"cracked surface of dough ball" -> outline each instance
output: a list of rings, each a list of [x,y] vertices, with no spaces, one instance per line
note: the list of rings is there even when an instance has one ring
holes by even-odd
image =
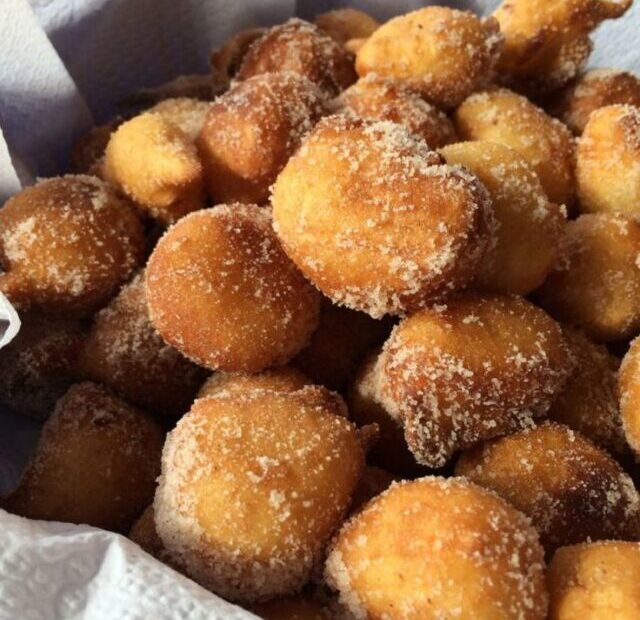
[[[232,201],[265,203],[269,195],[269,188],[303,137],[326,111],[326,98],[308,79],[291,72],[263,74],[237,84],[211,104],[197,142],[204,167],[207,191],[214,203]]]
[[[326,542],[345,514],[364,465],[364,456],[354,426],[344,418],[346,407],[339,398],[323,388],[307,387],[290,393],[253,389],[199,399],[167,438],[163,454],[162,473],[154,504],[158,532],[171,557],[196,581],[229,600],[248,603],[297,592],[308,579],[315,563],[321,559]]]
[[[580,207],[583,212],[618,212],[637,219],[640,215],[640,107],[616,105],[600,108],[591,115],[582,135],[578,140],[576,174]]]
[[[209,377],[202,386],[198,394],[198,398],[213,396],[222,392],[241,393],[251,389],[265,389],[280,392],[293,392],[312,384],[311,380],[295,367],[289,366],[281,366],[255,374],[250,374],[218,372]]]
[[[608,618],[615,620],[629,620],[640,617],[640,586],[637,576],[640,571],[640,543],[616,541],[603,541],[594,543],[563,547],[556,552],[549,566],[547,580],[550,597],[550,607],[549,620],[601,620]]]
[[[559,121],[551,117],[524,97],[506,89],[495,89],[472,95],[459,107],[455,114],[454,120],[457,132],[461,139],[467,140],[496,142],[515,149],[535,170],[547,195],[552,202],[571,207],[575,200],[575,180],[574,176],[575,156],[574,138],[568,128]]]
[[[76,367],[77,374],[84,379],[102,383],[130,402],[157,416],[171,416],[180,415],[187,411],[206,375],[206,371],[192,363],[172,347],[164,342],[153,327],[149,318],[145,296],[144,275],[139,273],[131,283],[127,284],[110,304],[96,315],[94,322],[81,348]]]
[[[166,108],[164,112],[145,112],[124,123],[113,133],[105,151],[104,172],[105,178],[121,189],[143,212],[165,224],[172,223],[189,212],[202,208],[204,204],[203,167],[195,147],[190,138],[178,125],[168,119]]]
[[[148,415],[133,408],[96,384],[81,383],[73,385],[58,402],[53,413],[44,425],[40,440],[16,490],[6,498],[5,506],[9,511],[29,518],[85,524],[116,531],[125,531],[152,500],[157,476],[159,472],[163,435],[160,429]]]
[[[505,42],[498,66],[499,76],[515,88],[534,96],[552,91],[564,85],[576,76],[586,63],[593,46],[588,35],[604,20],[621,16],[631,5],[632,0],[504,0],[493,15],[499,23]]]
[[[391,326],[390,321],[373,319],[365,314],[334,305],[323,299],[318,327],[311,337],[309,344],[296,357],[292,362],[316,383],[333,390],[342,391],[353,378],[362,359],[375,347],[381,345],[390,332]]]
[[[476,175],[488,190],[492,200],[496,224],[495,243],[489,250],[484,258],[476,283],[482,289],[491,291],[526,295],[542,284],[554,264],[566,218],[561,208],[549,201],[535,171],[518,152],[502,144],[478,141],[454,144],[443,148],[441,152],[448,163],[462,165]]]
[[[493,76],[493,69],[500,53],[502,38],[496,21],[492,18],[479,18],[473,14],[444,7],[431,6],[391,19],[374,32],[357,52],[356,69],[361,77],[373,72],[385,76],[406,80],[408,84],[437,106],[448,109],[459,105],[468,95],[487,84]]]
[[[580,76],[558,95],[556,99],[550,106],[550,112],[561,120],[577,135],[582,134],[591,114],[595,111],[603,107],[616,104],[640,106],[640,78],[630,72],[613,69],[593,69]]]
[[[89,316],[109,300],[142,260],[144,241],[142,226],[131,204],[118,197],[110,186],[94,177],[70,175],[43,180],[23,190],[8,200],[0,211],[0,289],[19,310],[32,309],[41,311],[49,316],[78,317]]]
[[[194,213],[182,219],[165,233],[149,259],[146,271],[146,295],[152,323],[166,342],[197,363],[210,369],[231,372],[255,372],[287,362],[307,344],[318,323],[320,296],[283,252],[272,229],[272,220],[268,210],[254,205],[220,205]]]
[[[275,183],[272,194],[275,228],[286,252],[312,282],[335,303],[366,312],[374,318],[413,311],[427,303],[466,285],[475,277],[479,261],[488,246],[493,219],[489,195],[475,176],[460,168],[443,165],[441,157],[401,126],[387,121],[373,122],[350,117],[334,116],[320,122],[309,135],[301,148],[289,161]]]
[[[163,100],[146,111],[149,113],[155,113],[159,114],[167,121],[175,125],[194,143],[202,127],[211,102],[186,97],[178,97]]]
[[[571,363],[560,327],[541,309],[519,297],[503,295],[487,296],[468,295],[448,300],[445,304],[426,309],[403,320],[394,330],[384,347],[380,361],[379,393],[388,410],[403,423],[407,444],[419,463],[433,467],[443,466],[455,452],[483,441],[530,425],[534,418],[545,415],[569,374]]]
[[[612,341],[625,339],[640,331],[640,265],[638,258],[640,251],[640,224],[633,220],[616,214],[587,214],[567,223],[557,263],[537,295],[540,302],[552,315],[564,322],[580,327],[592,338],[599,341]]]
[[[39,419],[47,417],[51,412],[56,402],[73,382],[73,368],[86,334],[80,322],[69,320],[53,320],[39,315],[27,314],[21,316],[21,327],[19,333],[10,343],[0,350],[0,401],[13,411]]]
[[[445,114],[424,100],[417,91],[411,89],[404,81],[369,73],[343,92],[332,104],[339,111],[351,112],[362,118],[377,121],[391,121],[404,126],[413,134],[424,139],[430,148],[434,149],[456,141],[455,131],[452,123]]]
[[[625,437],[637,457],[640,457],[640,337],[636,337],[632,342],[621,364],[618,376],[619,386],[620,408]]]
[[[476,447],[463,454],[456,466],[456,474],[465,476],[477,484],[493,490],[530,517],[547,552],[551,553],[559,546],[593,540],[613,538],[626,538],[637,539],[640,514],[640,498],[631,479],[614,459],[579,434],[565,426],[554,423],[545,423],[539,426]]]
[[[573,361],[573,369],[570,376],[549,410],[549,419],[566,425],[579,432],[597,445],[619,458],[628,456],[629,448],[624,434],[618,400],[617,374],[620,361],[605,348],[591,341],[580,331],[565,326],[563,333]]]
[[[266,73],[287,71],[298,74],[308,79],[329,95],[336,95],[355,81],[357,77],[353,65],[353,56],[330,36],[311,23],[293,17],[285,23],[275,26],[267,31],[259,38],[253,42],[244,56],[236,77],[241,80]]]
[[[547,607],[543,553],[537,534],[526,517],[497,496],[462,479],[426,477],[410,482],[398,483],[372,501],[342,527],[330,551],[325,570],[328,583],[340,592],[341,600],[357,618],[376,620],[419,620],[427,618],[457,618],[461,620],[544,620]]]
[[[352,39],[367,39],[381,24],[368,14],[363,11],[356,9],[347,7],[330,11],[320,14],[315,17],[314,24],[324,32],[343,45]]]

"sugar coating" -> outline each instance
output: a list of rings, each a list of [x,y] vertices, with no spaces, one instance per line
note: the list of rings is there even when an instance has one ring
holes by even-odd
[[[314,20],[315,25],[339,43],[346,44],[349,40],[359,38],[368,38],[380,25],[380,23],[363,11],[349,7],[337,9],[317,15]]]
[[[54,316],[79,317],[90,315],[108,300],[141,262],[143,249],[143,229],[130,203],[118,197],[112,187],[95,177],[80,175],[69,175],[40,181],[36,185],[23,190],[11,198],[0,211],[0,261],[3,271],[0,277],[0,288],[19,309],[34,308]]]
[[[234,84],[228,92],[216,99],[210,107],[197,141],[199,152],[204,166],[208,192],[213,201],[234,201],[266,203],[269,192],[269,187],[308,131],[326,111],[326,97],[310,80],[291,71],[280,71],[260,75]]]
[[[456,141],[455,131],[451,122],[446,115],[421,97],[419,93],[408,86],[405,81],[379,75],[375,73],[368,73],[345,91],[331,104],[336,111],[351,112],[363,118],[380,121],[390,121],[403,125],[412,133],[424,139],[430,147],[434,149]]]
[[[538,530],[545,549],[550,553],[561,545],[608,538],[637,539],[640,513],[640,498],[631,478],[616,461],[577,432],[557,423],[545,423],[533,429],[528,429],[483,445],[464,453],[456,467],[457,474],[466,476],[476,483],[492,489],[530,517]]]
[[[237,74],[237,79],[244,80],[253,76],[270,72],[293,72],[308,79],[329,95],[335,95],[355,81],[356,75],[353,66],[353,59],[350,53],[331,37],[313,24],[297,18],[292,18],[283,24],[275,26],[267,31],[259,38],[253,42],[244,56]]]
[[[285,363],[306,345],[318,322],[320,296],[283,252],[273,231],[270,210],[252,205],[219,205],[193,213],[183,218],[166,232],[157,245],[148,262],[145,279],[147,300],[151,321],[163,340],[200,365],[210,369],[231,372],[255,372]]]
[[[162,470],[154,505],[158,533],[171,557],[196,581],[230,600],[248,603],[295,592],[308,580],[315,562],[321,558],[325,544],[346,511],[364,463],[364,457],[353,426],[341,414],[343,406],[323,388],[306,387],[301,390],[287,393],[256,389],[239,392],[221,392],[214,396],[197,400],[190,411],[169,435],[164,448]]]
[[[493,222],[488,194],[477,178],[461,167],[443,165],[439,156],[403,127],[388,121],[376,122],[338,115],[323,119],[310,134],[279,176],[272,190],[275,228],[286,252],[312,282],[335,303],[366,312],[376,319],[386,314],[403,314],[466,285],[474,275],[490,240],[489,230]]]
[[[396,482],[344,525],[335,539],[326,564],[325,573],[329,585],[338,590],[342,601],[357,619],[384,618],[415,620],[422,618],[497,619],[541,620],[546,617],[547,599],[544,583],[544,560],[537,534],[526,517],[492,493],[459,478],[426,477],[413,481]]]
[[[185,97],[171,98],[165,99],[148,110],[148,112],[157,113],[170,122],[176,125],[191,141],[195,141],[201,129],[210,105],[208,101]]]
[[[571,363],[559,326],[539,308],[517,296],[484,296],[468,295],[448,300],[445,304],[426,309],[402,321],[394,330],[381,355],[378,392],[387,410],[402,420],[408,446],[419,463],[433,467],[443,466],[456,451],[485,440],[529,426],[535,418],[545,415],[571,370]]]
[[[104,384],[112,389],[128,401],[156,415],[170,415],[183,414],[191,404],[198,388],[206,376],[206,372],[185,358],[174,348],[164,342],[149,320],[145,295],[144,274],[141,272],[121,290],[118,296],[105,308],[97,314],[88,336],[80,350],[77,366],[78,374],[84,378]]]
[[[203,384],[198,393],[198,398],[213,396],[221,392],[233,393],[237,392],[241,393],[254,388],[291,392],[295,391],[312,384],[311,380],[295,367],[289,366],[281,366],[255,374],[215,372]]]
[[[631,343],[629,348],[623,359],[618,376],[618,388],[621,418],[625,437],[637,459],[640,455],[640,354],[640,340],[637,336]]]
[[[428,100],[442,108],[452,108],[460,104],[469,94],[487,84],[492,79],[494,66],[499,56],[503,40],[497,22],[492,18],[481,19],[473,14],[444,7],[431,6],[389,20],[373,33],[357,52],[356,69],[359,75],[363,76],[372,72],[405,80]]]

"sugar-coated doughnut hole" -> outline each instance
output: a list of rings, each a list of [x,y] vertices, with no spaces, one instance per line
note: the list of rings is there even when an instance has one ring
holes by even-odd
[[[176,124],[168,119],[168,114],[165,107],[165,113],[146,112],[122,124],[112,135],[105,152],[104,176],[138,205],[143,212],[165,224],[173,222],[186,214],[203,207],[203,168],[195,147],[188,135]]]
[[[458,618],[462,620],[489,620],[517,618],[524,620],[545,620],[547,605],[543,553],[537,534],[526,517],[497,496],[462,479],[427,478],[398,483],[371,502],[342,528],[337,537],[327,560],[325,572],[328,583],[339,591],[341,600],[357,618],[400,620],[417,620],[425,618]]]
[[[321,306],[320,318],[318,327],[311,337],[309,344],[296,356],[293,363],[317,384],[323,385],[329,389],[343,391],[354,377],[360,363],[365,356],[375,347],[382,344],[390,332],[391,324],[389,320],[376,320],[363,313],[333,305],[325,299]]]
[[[180,97],[178,98],[171,98],[163,100],[147,110],[150,113],[157,113],[167,121],[178,127],[193,143],[196,139],[203,125],[208,110],[210,105],[210,102],[188,97]]]
[[[276,231],[287,253],[313,283],[334,302],[370,314],[373,318],[412,311],[441,296],[466,285],[475,277],[479,262],[488,245],[493,221],[488,193],[475,176],[460,168],[442,165],[441,157],[403,127],[391,122],[373,122],[352,117],[334,116],[321,121],[308,136],[300,150],[290,159],[274,185],[272,196]]]
[[[454,121],[459,136],[466,140],[479,140],[500,143],[515,149],[535,170],[545,191],[552,202],[572,206],[575,199],[574,161],[575,157],[574,139],[570,131],[559,121],[551,117],[524,97],[505,89],[495,89],[472,95],[459,107],[455,114]]]
[[[308,79],[329,95],[336,95],[355,81],[357,76],[353,67],[353,57],[343,46],[313,24],[293,17],[285,23],[273,27],[252,43],[244,57],[236,76],[240,81],[260,74],[283,71],[296,73]]]
[[[62,319],[58,320],[49,319],[42,315],[26,314],[21,316],[21,328],[19,334],[10,343],[0,350],[0,402],[12,411],[36,418],[45,418],[50,414],[56,402],[73,382],[75,361],[85,338],[85,331],[80,322]]]
[[[640,585],[637,576],[640,571],[640,543],[616,541],[606,541],[563,547],[557,550],[548,568],[547,580],[550,597],[549,620],[598,620],[608,618],[623,620],[629,620],[640,617]]]
[[[264,389],[279,392],[293,392],[312,384],[311,380],[298,369],[291,366],[281,366],[255,374],[249,374],[217,372],[210,376],[201,387],[197,398],[213,396],[223,392],[228,393],[242,393],[252,389]]]
[[[580,327],[595,340],[604,341],[622,340],[636,334],[640,329],[640,265],[638,259],[640,251],[640,223],[621,215],[609,214],[586,214],[573,221],[568,222],[562,239],[558,261],[537,295],[541,304],[560,320]]]
[[[166,552],[160,538],[157,533],[154,516],[153,504],[150,504],[134,523],[128,533],[128,537],[145,551],[151,555],[162,561],[167,561]]]
[[[87,524],[116,531],[125,531],[152,500],[156,480],[160,467],[160,456],[163,440],[162,432],[149,416],[121,401],[97,384],[82,383],[73,385],[58,402],[53,413],[45,424],[38,444],[16,490],[5,499],[5,506],[10,511],[29,518]]]
[[[545,423],[540,426],[489,442],[463,453],[456,466],[456,474],[464,476],[478,484],[493,490],[530,517],[540,534],[542,543],[549,554],[562,545],[610,538],[637,539],[640,520],[640,498],[631,479],[614,459],[578,433],[563,425],[552,423]]]
[[[352,420],[360,427],[370,424],[377,424],[379,429],[379,438],[368,455],[369,461],[404,477],[413,477],[420,472],[420,468],[406,444],[402,420],[388,409],[382,398],[380,384],[380,367],[377,363],[379,356],[379,351],[372,354],[364,361],[355,378],[348,392],[349,411]]]
[[[291,72],[282,72],[260,75],[235,85],[211,104],[197,142],[204,167],[207,190],[214,203],[233,201],[266,203],[270,186],[291,155],[299,145],[303,135],[310,130],[326,109],[326,100],[317,87],[304,77]]]
[[[505,39],[505,44],[498,65],[498,74],[503,81],[531,96],[541,96],[564,85],[576,76],[585,64],[592,49],[589,33],[604,20],[621,16],[631,5],[632,0],[504,0],[494,13]]]
[[[628,457],[629,449],[624,433],[618,402],[617,375],[619,360],[603,346],[594,343],[578,330],[566,327],[562,330],[573,361],[573,369],[569,378],[551,406],[548,414],[550,419],[566,425],[580,433],[615,456],[621,458]]]
[[[117,196],[112,188],[95,177],[70,175],[44,180],[23,190],[9,199],[0,211],[0,289],[20,310],[31,308],[42,311],[49,316],[78,317],[88,316],[107,302],[142,260],[144,239],[142,226],[131,204]]]
[[[318,322],[320,296],[283,252],[273,232],[270,212],[256,205],[218,205],[192,214],[177,222],[160,240],[149,260],[146,272],[147,299],[151,321],[164,340],[197,363],[211,369],[232,372],[255,372],[287,362],[306,345]]]
[[[630,72],[613,69],[593,69],[580,76],[555,97],[549,108],[551,113],[562,121],[577,135],[582,134],[591,114],[595,111],[603,107],[616,104],[640,106],[640,78]]]
[[[404,320],[395,328],[385,346],[379,363],[378,394],[388,411],[403,423],[407,444],[419,463],[432,467],[442,466],[459,450],[531,424],[533,419],[545,415],[569,374],[571,363],[560,327],[542,310],[520,297],[503,295],[489,296],[465,295],[421,311]]]
[[[110,138],[113,133],[123,121],[121,117],[117,117],[102,125],[92,127],[89,131],[78,139],[74,145],[70,157],[70,169],[73,173],[86,174],[92,174],[102,177],[102,167],[105,150]]]
[[[640,458],[640,337],[636,337],[632,342],[624,358],[619,371],[619,387],[620,409],[625,438],[633,450],[637,458]]]
[[[264,34],[265,29],[256,27],[240,31],[231,36],[221,47],[212,51],[210,59],[214,80],[219,81],[228,86],[230,81],[237,73],[244,57],[252,43]]]
[[[364,465],[364,456],[354,427],[344,418],[345,404],[322,387],[306,387],[293,393],[248,388],[245,392],[221,392],[214,396],[196,400],[191,410],[168,436],[163,455],[162,473],[154,504],[157,531],[170,555],[192,579],[232,601],[248,603],[297,592],[308,579],[315,563],[321,558],[326,542],[346,511]]]
[[[265,603],[259,604],[252,608],[252,612],[264,620],[330,620],[331,616],[329,610],[319,602],[308,596],[302,596],[273,599]]]
[[[390,121],[403,125],[412,133],[424,139],[431,148],[437,148],[456,141],[455,131],[452,123],[446,115],[423,99],[417,91],[411,89],[405,81],[389,77],[384,77],[374,73],[369,73],[346,90],[334,101],[333,106],[339,111],[351,112],[364,119],[383,121]]]
[[[566,218],[561,208],[549,201],[535,172],[526,159],[513,149],[502,144],[479,141],[454,144],[440,150],[448,163],[462,165],[476,175],[488,190],[492,200],[496,222],[496,240],[485,256],[476,282],[480,288],[492,291],[526,295],[542,284],[554,264]]]
[[[600,108],[591,115],[582,135],[578,141],[576,173],[580,209],[585,212],[619,212],[634,218],[640,217],[640,107],[617,105]]]
[[[502,45],[502,38],[496,21],[492,18],[481,19],[471,13],[438,6],[428,7],[391,19],[375,31],[357,52],[356,69],[360,77],[372,72],[405,80],[428,100],[440,107],[449,108],[457,106],[471,93],[489,82]]]
[[[77,374],[84,379],[101,383],[113,390],[129,402],[159,416],[171,416],[180,415],[187,411],[206,375],[206,371],[186,359],[175,349],[164,342],[153,327],[149,319],[145,295],[144,276],[140,273],[131,283],[127,284],[110,304],[96,315],[90,331],[81,348],[76,367]]]
[[[368,14],[363,11],[348,7],[330,11],[317,15],[314,20],[315,25],[339,43],[345,45],[349,40],[356,39],[367,39],[381,24]]]

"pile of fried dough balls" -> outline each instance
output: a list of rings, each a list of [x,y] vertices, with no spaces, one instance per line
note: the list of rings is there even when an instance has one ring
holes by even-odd
[[[0,211],[0,289],[24,317],[22,331],[0,354],[0,401],[12,410],[44,421],[41,439],[16,489],[2,500],[3,508],[29,518],[85,523],[126,534],[145,550],[206,588],[268,620],[319,619],[392,620],[628,620],[640,618],[640,473],[640,305],[640,77],[613,69],[586,70],[591,32],[603,20],[623,16],[632,0],[505,0],[489,18],[435,5],[381,23],[351,8],[238,33],[211,55],[212,76],[187,76],[131,96],[138,108],[91,130],[73,149],[70,175],[38,181],[11,198]]]

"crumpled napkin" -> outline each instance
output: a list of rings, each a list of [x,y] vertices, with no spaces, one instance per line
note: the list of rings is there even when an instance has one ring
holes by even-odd
[[[281,22],[293,15],[309,18],[322,11],[346,5],[366,10],[383,20],[428,4],[442,4],[489,14],[500,0],[297,0],[39,0],[0,0],[0,204],[38,175],[45,176],[61,171],[72,142],[93,123],[109,118],[128,94],[142,87],[154,86],[181,73],[206,72],[209,50],[242,28]],[[84,618],[90,620],[243,620],[256,617],[225,602],[152,558],[124,537],[87,526],[30,521],[0,511],[0,620],[67,620]],[[613,66],[640,71],[640,47],[636,42],[640,26],[640,0],[623,19],[605,23],[596,34],[591,66]],[[0,494],[11,489],[38,435],[37,422],[0,410]],[[18,317],[4,298],[0,296],[0,347],[7,343],[20,327]]]

